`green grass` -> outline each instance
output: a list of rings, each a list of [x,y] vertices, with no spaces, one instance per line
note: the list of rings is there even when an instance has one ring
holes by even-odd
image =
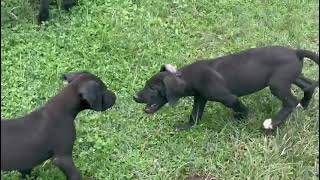
[[[192,131],[182,132],[173,132],[174,126],[185,121],[190,113],[192,104],[191,98],[184,98],[175,109],[165,106],[162,110],[151,116],[143,113],[143,106],[133,102],[132,95],[144,85],[145,80],[158,71],[162,64],[171,63],[180,67],[202,58],[211,58],[239,51],[247,48],[271,45],[281,45],[298,48],[303,48],[319,52],[319,2],[315,0],[300,1],[296,0],[285,1],[281,0],[266,1],[190,0],[159,1],[143,0],[79,0],[77,5],[69,14],[53,4],[50,9],[50,20],[46,25],[38,26],[35,20],[38,13],[38,1],[12,0],[1,1],[1,117],[14,117],[23,115],[42,105],[64,86],[60,78],[61,74],[70,71],[87,70],[99,75],[109,87],[116,92],[118,99],[114,109],[101,113],[90,111],[81,112],[76,119],[77,138],[74,149],[74,157],[76,165],[84,176],[90,176],[99,179],[182,179],[192,174],[210,175],[223,179],[276,179],[319,179],[319,93],[317,89],[308,111],[297,110],[292,114],[284,127],[280,129],[275,136],[266,136],[260,128],[264,119],[269,118],[279,110],[280,102],[266,89],[241,99],[251,110],[250,117],[240,124],[232,122],[230,110],[217,103],[212,102],[208,104],[202,121]],[[49,161],[34,169],[33,174],[40,179],[64,179],[63,174]],[[318,79],[318,66],[305,60],[304,72],[309,78]],[[18,172],[2,173],[0,179],[18,179]],[[294,93],[301,98],[302,91],[293,86]]]

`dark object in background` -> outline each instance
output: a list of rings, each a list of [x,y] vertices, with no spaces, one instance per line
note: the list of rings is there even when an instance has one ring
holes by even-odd
[[[44,21],[47,21],[49,17],[49,1],[51,0],[40,0],[40,8],[38,18],[38,22],[40,23]],[[63,0],[63,8],[67,11],[69,11],[75,4],[75,0]]]

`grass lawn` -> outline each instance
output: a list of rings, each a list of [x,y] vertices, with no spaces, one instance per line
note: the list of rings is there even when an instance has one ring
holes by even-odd
[[[286,124],[273,136],[266,136],[261,129],[263,120],[269,118],[279,110],[280,102],[266,89],[241,99],[251,110],[249,117],[242,123],[238,124],[232,121],[230,110],[217,103],[208,102],[203,119],[196,127],[189,131],[175,132],[174,126],[187,120],[192,107],[192,98],[184,98],[175,109],[167,106],[153,115],[144,114],[142,105],[134,103],[132,96],[137,90],[141,89],[148,78],[159,70],[162,64],[171,63],[180,67],[202,58],[212,58],[249,48],[271,45],[281,45],[306,49],[319,52],[319,2],[315,0],[298,1],[294,0],[287,1],[279,0],[268,1],[188,0],[159,1],[143,0],[79,0],[77,5],[69,13],[62,10],[60,6],[52,5],[50,9],[50,21],[42,26],[37,25],[38,4],[37,0],[1,0],[1,117],[9,118],[23,115],[42,105],[51,97],[58,93],[64,85],[60,79],[63,72],[87,70],[96,74],[118,95],[117,103],[112,109],[102,113],[87,111],[81,112],[76,119],[77,138],[74,149],[74,157],[76,165],[84,176],[99,179],[183,179],[194,174],[217,177],[219,179],[249,179],[253,180],[268,179],[293,179],[297,180],[319,179],[319,90],[317,89],[308,111],[298,110],[293,112]],[[63,174],[48,160],[34,169],[33,175],[44,180],[64,179]],[[318,79],[318,65],[305,59],[304,74],[313,79]],[[19,174],[15,172],[6,173],[2,172],[1,179],[18,179]],[[293,85],[292,90],[300,99],[303,92]]]

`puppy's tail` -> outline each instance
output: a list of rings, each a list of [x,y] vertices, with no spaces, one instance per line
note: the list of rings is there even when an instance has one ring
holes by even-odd
[[[300,60],[302,61],[304,57],[306,57],[310,59],[319,65],[319,55],[311,51],[299,49],[297,49],[296,52],[297,55]],[[319,78],[318,81],[317,81],[311,84],[315,85],[313,86],[318,86],[319,84]]]
[[[306,57],[312,60],[319,65],[319,55],[311,51],[299,49],[297,49],[296,52],[297,55],[300,60],[303,60],[304,57]]]

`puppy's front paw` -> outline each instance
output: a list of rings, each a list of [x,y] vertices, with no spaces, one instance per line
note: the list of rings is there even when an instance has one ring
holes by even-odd
[[[190,130],[193,126],[189,124],[181,124],[183,125],[178,125],[175,127],[175,131],[185,131]]]
[[[48,9],[45,9],[41,10],[38,16],[38,23],[41,24],[43,22],[47,21],[49,17],[49,10]]]
[[[272,124],[272,119],[266,119],[263,123],[263,128],[261,128],[265,131],[266,135],[270,136],[274,136],[276,131],[275,130],[273,125]]]
[[[264,129],[269,130],[273,130],[272,119],[266,119],[263,123],[263,125]]]

